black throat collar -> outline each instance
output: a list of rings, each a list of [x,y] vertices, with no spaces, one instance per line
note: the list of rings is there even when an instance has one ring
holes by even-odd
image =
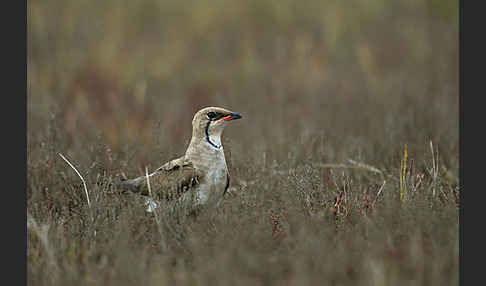
[[[207,142],[215,148],[218,149],[222,147],[220,146],[218,146],[211,141],[210,138],[209,133],[209,129],[211,121],[208,121],[205,129],[205,133]]]

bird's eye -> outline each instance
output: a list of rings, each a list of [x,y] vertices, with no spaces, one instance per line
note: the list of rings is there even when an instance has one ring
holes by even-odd
[[[208,112],[207,115],[208,119],[214,119],[216,117],[216,113],[214,112]]]

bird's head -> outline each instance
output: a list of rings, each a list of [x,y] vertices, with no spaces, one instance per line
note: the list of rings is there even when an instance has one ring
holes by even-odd
[[[217,148],[221,147],[220,137],[224,129],[228,122],[238,119],[243,117],[239,114],[226,109],[218,107],[207,107],[200,110],[195,114],[192,122],[193,130],[193,139],[197,138],[198,139],[206,140],[210,144]]]

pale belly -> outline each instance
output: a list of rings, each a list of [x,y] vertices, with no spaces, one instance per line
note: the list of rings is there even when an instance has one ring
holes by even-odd
[[[223,194],[227,179],[226,172],[226,168],[220,168],[215,170],[208,173],[206,178],[199,187],[197,191],[197,203],[202,204],[206,204],[209,200],[215,198],[219,198]]]

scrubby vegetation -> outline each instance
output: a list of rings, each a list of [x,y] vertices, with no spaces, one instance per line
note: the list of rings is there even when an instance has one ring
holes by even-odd
[[[28,1],[28,14],[27,247],[27,280],[30,285],[455,285],[459,283],[459,257],[458,10],[456,1],[272,1],[76,1]],[[139,176],[184,153],[190,138],[192,114],[203,106],[223,106],[244,115],[225,130],[223,143],[232,178],[230,191],[218,209],[204,211],[197,217],[174,217],[161,208],[160,220],[146,212],[138,196],[121,194],[109,186],[109,179],[119,175]],[[90,201],[88,206],[82,181],[58,154],[69,157],[86,180]]]

